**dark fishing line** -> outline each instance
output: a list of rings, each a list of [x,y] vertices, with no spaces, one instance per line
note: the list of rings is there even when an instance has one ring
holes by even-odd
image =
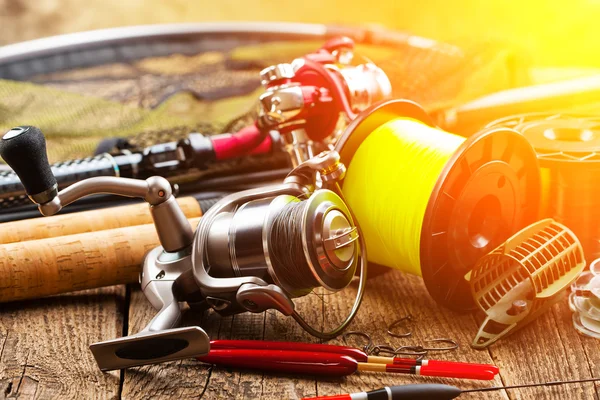
[[[300,202],[291,202],[284,206],[280,213],[274,219],[270,234],[272,246],[271,249],[271,258],[276,269],[278,278],[297,290],[302,291],[309,290],[320,285],[310,270],[302,243],[302,222],[307,203],[305,200]]]

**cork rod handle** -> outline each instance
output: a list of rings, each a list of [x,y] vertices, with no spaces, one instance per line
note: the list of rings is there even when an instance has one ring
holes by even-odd
[[[159,245],[158,237],[153,224],[142,225],[69,235],[0,245],[0,302],[5,302],[35,298],[81,290],[137,282],[144,257],[148,251]],[[194,230],[201,218],[192,218],[190,222]]]
[[[148,224],[153,223],[148,204],[141,203],[132,205],[108,208],[61,215],[10,222],[0,224],[0,244],[5,244],[17,242],[42,239],[124,227]],[[196,199],[192,197],[183,197],[176,200],[187,218],[196,218],[202,215],[201,207]]]

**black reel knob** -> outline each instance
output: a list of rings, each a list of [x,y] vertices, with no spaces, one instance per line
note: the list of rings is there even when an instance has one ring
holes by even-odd
[[[31,126],[22,126],[13,128],[6,133],[0,141],[0,155],[19,177],[27,193],[32,200],[38,204],[42,204],[52,200],[57,194],[57,182],[50,167],[46,151],[46,142],[43,134],[39,128]]]

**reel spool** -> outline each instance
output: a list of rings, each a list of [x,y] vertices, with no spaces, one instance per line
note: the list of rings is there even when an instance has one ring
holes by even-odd
[[[424,110],[413,102],[393,99],[370,108],[351,123],[335,146],[348,170],[342,186],[345,199],[360,224],[365,237],[370,261],[422,276],[429,292],[437,302],[452,309],[465,311],[475,308],[468,283],[464,277],[480,258],[515,232],[534,221],[538,213],[540,186],[539,171],[535,154],[529,143],[518,133],[506,128],[489,129],[467,139],[436,129]]]
[[[158,312],[142,331],[130,336],[93,344],[89,347],[102,371],[207,355],[211,341],[200,326],[178,327],[187,306],[202,310],[210,308],[223,315],[245,312],[261,312],[272,309],[294,318],[309,334],[328,340],[340,334],[354,318],[362,299],[366,278],[366,262],[365,247],[353,217],[339,193],[337,182],[344,176],[345,168],[336,152],[326,152],[312,158],[293,169],[281,184],[239,192],[223,198],[209,209],[202,218],[195,234],[173,195],[169,181],[160,177],[151,177],[145,180],[113,177],[96,177],[82,180],[58,192],[56,181],[46,157],[44,136],[36,127],[22,127],[9,131],[0,142],[0,154],[21,178],[29,196],[38,206],[42,215],[53,215],[72,202],[91,194],[105,193],[142,198],[148,203],[161,245],[148,253],[144,261],[140,282],[143,292]],[[331,331],[317,330],[295,309],[293,299],[307,295],[317,287],[334,292],[345,289],[359,269],[359,283],[354,305],[342,323]],[[317,182],[324,188],[317,190]]]
[[[482,349],[492,344],[501,338],[519,329],[539,316],[559,300],[569,286],[579,275],[586,265],[581,244],[572,231],[551,219],[547,219],[538,222],[517,233],[500,246],[479,261],[469,275],[472,295],[480,309],[486,316],[471,346],[477,349]]]
[[[529,140],[537,153],[542,175],[542,199],[541,218],[552,218],[570,227],[581,241],[588,260],[600,258],[600,227],[597,222],[600,218],[598,182],[600,182],[600,118],[591,115],[573,114],[531,113],[509,117],[492,122],[489,127],[509,127],[519,132]]]
[[[264,309],[262,298],[263,288],[250,286],[240,288],[233,299],[224,295],[222,285],[224,279],[238,277],[257,277],[277,286],[279,292],[290,298],[303,297],[319,286],[333,292],[346,288],[354,276],[358,263],[358,232],[348,209],[340,197],[330,190],[320,189],[311,194],[306,200],[287,194],[281,194],[275,197],[269,196],[248,201],[236,207],[232,198],[212,215],[205,215],[195,236],[195,247],[192,258],[195,279],[212,307],[224,316],[241,311]],[[279,310],[286,315],[293,315],[294,306],[282,297],[278,302],[286,305]],[[330,334],[322,334],[314,330],[309,330],[316,337],[329,338]]]

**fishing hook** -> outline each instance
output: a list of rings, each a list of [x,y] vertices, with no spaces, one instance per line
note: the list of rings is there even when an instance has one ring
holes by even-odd
[[[347,341],[347,337],[352,335],[359,336],[366,339],[368,341],[367,342],[362,348],[363,351],[368,354],[373,347],[373,341],[369,334],[359,331],[347,331],[349,332],[345,332],[342,336],[342,339],[345,345],[348,345]]]
[[[394,352],[395,356],[400,355],[417,356],[418,359],[422,358],[427,355],[428,352],[429,351],[422,346],[418,345],[414,346],[401,346],[395,349],[394,348]]]
[[[437,338],[433,339],[430,339],[425,341],[425,343],[444,343],[449,344],[449,346],[443,347],[423,347],[423,350],[430,352],[443,351],[448,351],[455,350],[459,348],[459,344],[454,340],[449,338]]]
[[[408,314],[408,315],[397,320],[393,322],[388,326],[387,331],[388,334],[393,337],[399,338],[403,338],[408,337],[412,335],[412,331],[409,331],[405,333],[394,333],[393,330],[394,328],[403,322],[406,321],[412,322],[413,318],[411,314]]]
[[[381,355],[382,354],[387,354],[392,356],[396,356],[395,350],[392,346],[386,345],[374,345],[371,349],[371,350],[370,354],[377,356]]]

